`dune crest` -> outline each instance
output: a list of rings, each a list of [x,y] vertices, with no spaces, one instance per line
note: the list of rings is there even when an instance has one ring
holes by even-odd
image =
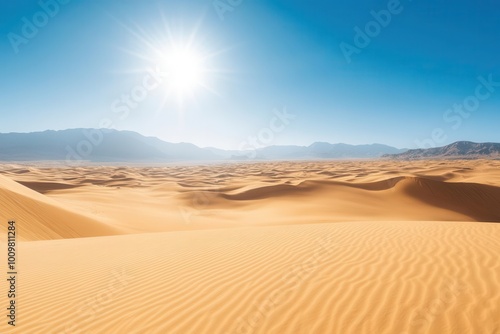
[[[382,161],[315,161],[153,167],[80,166],[76,167],[0,165],[0,217],[4,231],[8,219],[16,219],[19,232],[18,326],[13,329],[0,322],[0,333],[32,333],[55,334],[100,333],[162,334],[167,333],[278,334],[373,334],[417,334],[496,333],[499,329],[500,300],[498,255],[500,248],[500,161],[434,161],[405,163]],[[1,294],[0,303],[6,305],[6,294]],[[0,262],[5,263],[5,252],[0,252]]]
[[[72,212],[56,201],[26,187],[5,177],[0,175],[0,217],[2,227],[5,231],[8,220],[16,220],[19,229],[18,238],[21,240],[34,240],[59,239],[113,235],[121,234],[119,230],[88,217]]]
[[[500,221],[500,179],[497,172],[499,161],[478,161],[399,164],[395,162],[378,161],[374,162],[316,162],[227,164],[214,166],[144,167],[129,168],[117,167],[40,168],[30,167],[4,166],[3,175],[19,182],[7,184],[4,176],[2,189],[24,196],[16,204],[19,208],[9,213],[20,216],[29,215],[30,220],[41,222],[38,228],[27,233],[25,237],[31,240],[119,234],[159,232],[251,226],[267,226],[306,222],[311,223],[373,220],[400,221]],[[25,205],[26,200],[44,204],[40,212],[34,212]],[[5,206],[4,215],[10,211]]]

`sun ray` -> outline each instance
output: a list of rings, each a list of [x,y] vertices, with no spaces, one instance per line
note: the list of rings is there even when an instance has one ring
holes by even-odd
[[[231,50],[231,46],[220,50],[211,50],[207,45],[208,38],[204,36],[203,24],[206,13],[197,19],[189,29],[185,29],[183,25],[167,19],[164,11],[160,8],[159,12],[160,18],[160,29],[148,28],[133,22],[127,24],[110,14],[107,14],[131,35],[140,45],[137,50],[126,46],[119,49],[124,52],[143,61],[143,65],[129,72],[135,73],[145,68],[153,69],[160,74],[162,80],[161,85],[163,92],[155,95],[161,96],[159,111],[164,110],[169,103],[174,102],[181,110],[189,103],[194,103],[196,99],[200,97],[203,91],[220,96],[214,86],[214,79],[218,76],[222,77],[233,72],[227,69],[222,69],[212,66],[220,55]]]

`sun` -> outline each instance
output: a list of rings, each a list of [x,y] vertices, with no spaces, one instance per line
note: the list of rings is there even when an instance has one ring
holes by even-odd
[[[190,106],[197,105],[210,94],[221,96],[217,88],[218,79],[225,78],[230,71],[219,67],[220,61],[216,59],[229,49],[214,49],[213,45],[218,43],[202,29],[203,18],[198,19],[190,29],[177,21],[169,22],[162,12],[162,26],[152,25],[149,30],[136,25],[132,27],[118,21],[139,43],[134,49],[123,49],[129,54],[140,59],[141,63],[140,67],[129,70],[131,72],[141,72],[145,71],[153,75],[158,85],[153,89],[158,90],[153,95],[162,100],[157,110],[160,112],[168,109],[176,104],[179,112],[184,113]]]
[[[199,53],[192,49],[185,47],[178,47],[165,52],[158,66],[158,71],[161,75],[169,90],[181,97],[193,93],[198,87],[203,86],[203,75],[204,71],[203,60]]]

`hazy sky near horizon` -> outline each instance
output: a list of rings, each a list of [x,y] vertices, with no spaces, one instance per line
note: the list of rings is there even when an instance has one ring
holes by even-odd
[[[426,141],[441,146],[458,140],[499,141],[500,103],[500,5],[492,0],[465,1],[367,0],[356,1],[242,0],[200,1],[107,0],[93,1],[22,0],[0,3],[0,132],[26,132],[50,129],[96,128],[106,124],[120,130],[131,130],[172,142],[190,142],[202,147],[211,146],[235,150],[251,136],[257,138],[258,145],[309,144],[316,141],[339,142],[354,144],[382,143],[398,147],[415,148]],[[284,122],[275,115],[284,111],[295,116]]]

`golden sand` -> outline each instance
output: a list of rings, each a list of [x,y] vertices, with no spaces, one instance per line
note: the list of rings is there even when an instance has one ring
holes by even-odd
[[[0,333],[335,333],[405,334],[412,333],[500,333],[500,224],[500,161],[443,161],[409,162],[377,161],[329,162],[285,162],[163,167],[44,167],[0,165],[0,216],[3,232],[9,219],[16,219],[19,241],[18,324],[14,330],[1,321]],[[6,295],[1,291],[0,305],[7,305]],[[5,263],[5,251],[0,251],[0,262]]]

